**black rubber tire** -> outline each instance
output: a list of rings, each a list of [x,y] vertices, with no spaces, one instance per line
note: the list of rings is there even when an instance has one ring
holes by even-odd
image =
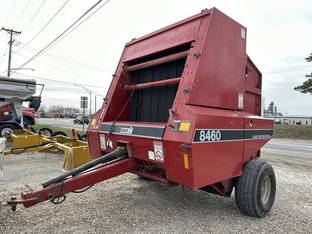
[[[78,134],[78,139],[82,141],[87,141],[87,135],[85,134],[81,134],[83,135]]]
[[[255,159],[246,163],[244,168],[243,175],[238,178],[235,184],[235,197],[236,203],[238,207],[242,213],[248,216],[255,217],[262,217],[270,211],[273,205],[275,199],[276,187],[276,180],[274,171],[271,165],[265,161],[261,159]],[[270,191],[269,195],[268,200],[264,205],[261,198],[261,187],[265,177],[267,180],[269,177],[270,183]]]
[[[59,136],[57,135],[67,136],[67,134],[65,132],[61,131],[56,131],[54,132],[53,132],[51,136]]]
[[[14,125],[10,124],[2,124],[4,125],[0,125],[0,137],[4,137],[4,135],[2,135],[2,130],[7,129],[5,128],[10,129],[12,130],[12,131],[16,129],[16,127]]]
[[[49,132],[49,136],[52,136],[53,132],[51,129],[47,128],[42,128],[38,130],[38,133],[41,134],[44,132]]]
[[[27,129],[29,125],[30,126],[33,125],[31,120],[28,118],[24,117],[23,120],[24,128]]]

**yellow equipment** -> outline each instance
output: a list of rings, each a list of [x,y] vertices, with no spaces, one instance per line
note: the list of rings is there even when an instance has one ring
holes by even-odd
[[[76,133],[73,133],[73,137],[69,137],[61,135],[53,136],[49,137],[42,134],[35,133],[29,130],[21,129],[13,131],[10,135],[7,136],[7,145],[9,149],[3,151],[3,155],[6,156],[14,154],[26,153],[35,152],[49,152],[62,151],[64,152],[64,156],[63,171],[69,171],[86,163],[90,161],[89,151],[87,142],[79,140]]]

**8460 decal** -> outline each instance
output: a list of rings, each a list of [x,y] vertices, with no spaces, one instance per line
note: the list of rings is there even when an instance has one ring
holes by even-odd
[[[195,132],[193,139],[193,142],[197,143],[222,142],[227,141],[248,140],[262,140],[269,139],[271,138],[273,134],[273,130],[271,129],[196,129]]]
[[[209,142],[220,141],[222,136],[220,130],[199,130],[199,141],[202,142]]]

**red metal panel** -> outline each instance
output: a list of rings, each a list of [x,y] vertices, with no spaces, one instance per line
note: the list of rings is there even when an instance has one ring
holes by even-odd
[[[262,80],[261,76],[262,76],[260,72],[253,63],[249,57],[248,59],[247,68],[247,72],[246,76],[245,83],[246,92],[244,98],[244,111],[255,115],[261,115],[261,84]]]
[[[188,53],[188,51],[183,51],[178,53],[166,56],[156,59],[151,60],[146,62],[126,67],[126,71],[132,71],[149,67],[172,61],[179,60],[179,59],[187,57]]]
[[[105,131],[100,131],[101,133],[105,135],[105,137],[106,141],[110,140],[113,144],[113,148],[117,148],[118,142],[131,142],[131,149],[130,149],[133,156],[133,157],[149,162],[155,163],[161,167],[163,167],[163,162],[159,161],[151,160],[148,157],[148,151],[153,151],[154,145],[154,141],[161,141],[162,137],[159,138],[155,137],[146,137],[138,135],[129,134],[125,133],[126,134],[120,134],[112,132],[113,133],[109,134]],[[133,127],[137,126],[156,127],[165,128],[165,124],[161,123],[153,123],[139,122],[123,121],[119,121],[114,123],[116,125],[125,125]],[[163,155],[167,155],[166,151]],[[110,122],[105,122],[106,124]]]
[[[196,45],[199,55],[198,60],[198,64],[196,72],[188,102],[190,104],[205,106],[225,108],[237,110],[242,108],[239,107],[239,94],[244,94],[244,85],[245,71],[247,56],[245,51],[246,47],[246,28],[237,23],[230,18],[214,8],[211,14],[210,21],[208,28],[200,28],[199,37],[205,37],[198,40],[200,41]]]
[[[269,119],[265,119],[261,117],[245,113],[245,121],[244,125],[245,129],[249,130],[256,129],[273,129],[273,121]],[[253,157],[257,156],[257,153],[265,143],[266,143],[271,139],[261,139],[257,140],[246,140],[244,143],[244,162],[250,160],[251,157]]]
[[[191,21],[188,21],[180,25],[170,28],[166,30],[163,30],[152,37],[148,37],[147,39],[142,40],[138,43],[131,44],[126,47],[125,53],[123,58],[123,62],[129,61],[134,59],[158,52],[170,48],[193,41],[195,39],[198,29],[200,25],[201,18],[197,18]]]
[[[243,140],[228,142],[202,143],[196,143],[192,142],[195,129],[243,129],[244,121],[240,114],[232,111],[201,107],[187,106],[183,112],[191,113],[196,121],[191,121],[192,125],[190,131],[186,133],[175,132],[174,133],[167,129],[164,138],[166,150],[170,149],[170,153],[166,160],[166,172],[169,180],[195,188],[199,188],[209,184],[218,182],[240,175],[242,167],[243,157]],[[191,143],[190,170],[185,170],[183,163],[181,146],[182,142]],[[184,115],[182,119],[190,119],[190,116],[186,116]],[[173,144],[172,139],[176,139],[177,140],[176,144]],[[183,139],[179,145],[177,139]],[[172,135],[176,134],[176,138]],[[189,138],[186,141],[185,137]]]

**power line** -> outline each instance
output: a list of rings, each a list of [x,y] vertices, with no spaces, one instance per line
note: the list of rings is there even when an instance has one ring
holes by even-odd
[[[17,0],[12,1],[12,4],[11,5],[8,13],[5,21],[5,26],[7,24],[10,17],[12,11],[15,4],[15,1]]]
[[[98,86],[87,84],[82,83],[78,83],[66,81],[57,80],[45,77],[30,75],[22,73],[17,72],[14,74],[16,74],[24,76],[38,79],[43,80],[55,82],[71,84],[72,85],[77,84],[75,85],[80,85],[90,87],[99,89],[103,89],[104,87],[103,88]],[[99,95],[101,95],[100,93]]]
[[[61,71],[75,76],[80,77],[87,76],[85,75],[80,74],[64,69],[60,67],[56,66],[41,62],[37,61],[33,61],[36,63],[49,67],[53,69]],[[15,54],[24,58],[27,58],[27,56],[25,56],[19,53],[15,52],[14,52]],[[13,71],[12,73],[17,73]]]
[[[31,18],[31,23],[32,23],[42,9],[46,3],[47,0],[43,0],[40,4]]]
[[[28,1],[25,6],[23,10],[20,15],[22,17],[26,11],[31,1],[32,0],[28,0]]]
[[[64,35],[62,39],[63,39],[73,31],[77,28],[83,23],[96,13],[110,1],[111,0],[108,0],[106,1],[98,8],[83,20],[77,25],[72,29],[65,35]]]
[[[58,55],[56,54],[48,53],[45,55],[60,62],[76,66],[82,66],[85,68],[92,70],[97,70],[101,72],[108,72],[112,73],[114,72],[113,69],[106,68],[100,67],[95,65],[80,61],[70,58],[63,56]],[[37,50],[39,49],[32,46],[29,46],[25,49],[29,51]],[[19,53],[18,54],[19,50],[15,51],[12,52],[15,53],[22,57],[27,58],[29,58],[28,57]]]
[[[104,0],[100,0],[93,5],[84,13],[65,30],[58,36],[49,43],[39,51],[36,54],[30,58],[19,67],[20,68],[22,68],[23,67],[29,63],[34,59],[41,55],[45,52],[46,52],[49,47],[51,48],[54,43],[58,40],[70,30],[82,19],[91,11],[99,4]],[[104,4],[106,5],[109,1],[110,0],[107,0]]]
[[[18,52],[24,48],[28,45],[36,38],[37,38],[40,33],[50,24],[61,11],[66,5],[70,0],[66,0],[62,5],[53,15],[44,25],[31,39],[20,48],[16,51]]]

